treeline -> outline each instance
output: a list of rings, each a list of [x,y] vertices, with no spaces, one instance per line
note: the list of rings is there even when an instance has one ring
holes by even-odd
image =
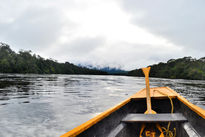
[[[153,77],[165,78],[178,79],[192,79],[201,80],[205,80],[205,57],[198,59],[194,59],[191,57],[183,57],[185,58],[173,59],[170,60],[165,63],[161,63],[149,66],[151,67],[150,76]],[[141,69],[138,69],[130,71],[128,73],[129,76],[144,76]]]
[[[2,43],[0,43],[0,73],[26,73],[45,74],[86,74],[103,75],[107,74],[106,72],[95,70],[90,69],[83,67],[79,67],[71,63],[67,62],[63,63],[59,63],[56,61],[52,59],[45,59],[38,55],[32,54],[31,51],[24,51],[22,50],[17,53],[12,50],[9,45]]]
[[[108,75],[126,75],[128,71],[126,71],[116,67],[108,67],[110,66],[104,67],[90,65],[86,65],[86,67],[91,69],[98,70],[105,72],[107,72]],[[79,66],[85,66],[80,64],[79,64]]]

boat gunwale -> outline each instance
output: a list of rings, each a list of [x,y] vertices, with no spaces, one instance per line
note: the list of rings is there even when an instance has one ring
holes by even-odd
[[[193,111],[195,112],[200,116],[205,119],[205,110],[191,103],[186,99],[183,97],[178,93],[169,87],[165,87],[168,89],[172,92],[176,94],[177,95],[177,99],[182,102],[182,103],[188,107]]]
[[[108,116],[112,113],[119,109],[130,102],[132,99],[136,99],[132,97],[136,94],[135,92],[135,94],[113,107],[105,111],[91,119],[84,123],[71,130],[64,134],[59,137],[74,137],[78,135],[89,128],[97,123],[103,119]],[[170,98],[175,98],[175,97],[181,102],[188,107],[193,111],[203,118],[205,119],[205,110],[191,103],[190,102],[175,91],[169,87],[156,87],[160,89],[166,88],[171,92],[177,96],[173,96]],[[161,99],[166,97],[159,96],[161,97],[151,97],[153,98],[157,98]],[[138,99],[142,99],[146,97],[141,97],[143,98],[135,98]],[[136,93],[141,92],[141,91],[145,89],[141,89],[141,90]],[[155,86],[154,88],[156,88]],[[153,89],[152,87],[151,89]]]
[[[80,125],[66,133],[59,137],[74,137],[78,135],[84,131],[97,123],[103,119],[108,116],[112,113],[119,109],[123,106],[127,104],[131,101],[131,98],[129,98],[125,100],[113,107],[105,111],[91,119],[84,123]]]

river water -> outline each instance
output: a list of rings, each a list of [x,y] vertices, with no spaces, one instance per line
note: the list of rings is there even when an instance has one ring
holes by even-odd
[[[137,77],[115,76],[78,75],[36,75],[30,74],[26,75],[16,74],[0,74],[0,137],[54,137],[59,136],[93,117],[127,98],[136,92],[145,87],[144,78]],[[151,87],[164,86],[168,86],[175,90],[191,102],[205,109],[205,81],[193,80],[183,80],[152,78],[150,78],[150,83]]]

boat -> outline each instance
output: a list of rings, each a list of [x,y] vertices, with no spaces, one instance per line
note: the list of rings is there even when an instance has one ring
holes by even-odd
[[[64,134],[60,137],[205,137],[205,110],[191,103],[186,99],[172,89],[168,87],[157,87],[149,88],[149,72],[150,68],[144,68],[143,72],[145,73],[146,87],[122,102],[100,114],[79,126]]]

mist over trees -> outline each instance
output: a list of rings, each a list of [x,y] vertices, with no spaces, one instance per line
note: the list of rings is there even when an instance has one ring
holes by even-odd
[[[185,58],[173,59],[172,59],[166,62],[168,63],[161,63],[149,66],[151,67],[150,76],[153,77],[165,78],[180,79],[192,79],[201,80],[205,80],[205,57],[198,59],[198,60],[191,57],[183,57]],[[130,71],[128,73],[129,76],[139,76],[144,77],[144,76],[141,69],[138,69]]]
[[[96,70],[89,69],[84,67],[79,67],[71,63],[67,62],[63,63],[59,63],[56,61],[52,59],[45,59],[38,55],[32,54],[32,53],[29,49],[28,51],[22,50],[17,53],[12,50],[9,45],[8,45],[4,43],[0,43],[0,73],[26,73],[45,74],[94,74],[98,75],[97,74],[103,75],[108,73],[105,72]]]

